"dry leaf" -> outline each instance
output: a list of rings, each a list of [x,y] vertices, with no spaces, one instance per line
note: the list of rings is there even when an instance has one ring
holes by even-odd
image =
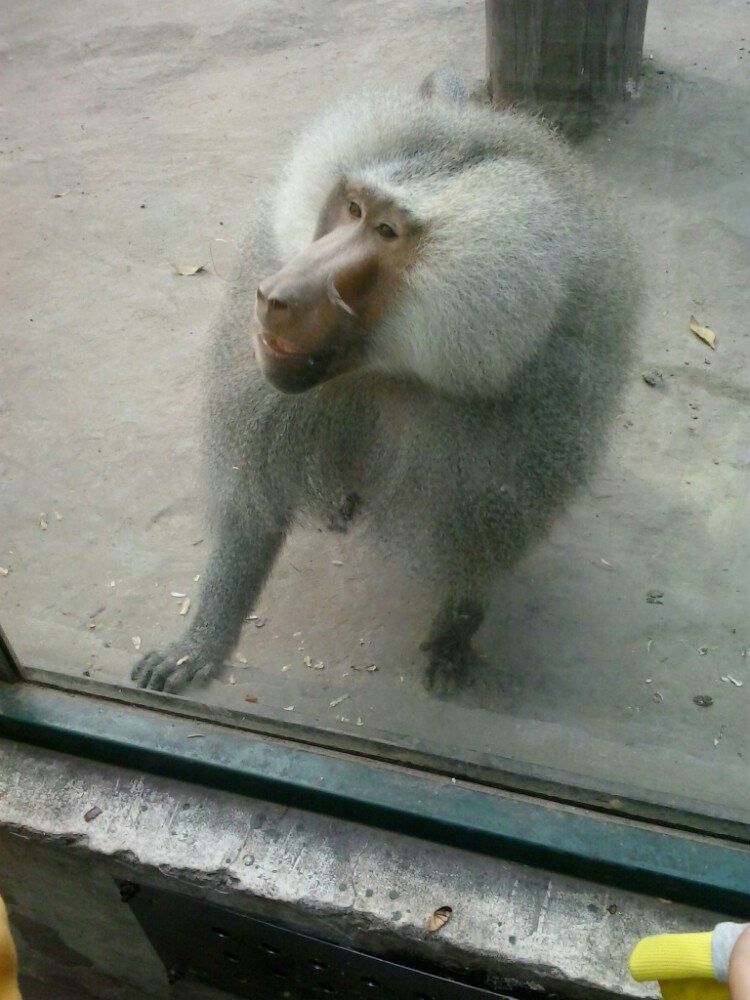
[[[429,933],[434,933],[444,926],[450,918],[452,914],[452,906],[441,906],[435,910],[428,920],[427,929]]]
[[[343,561],[339,560],[332,560],[332,565],[337,566],[343,566]]]
[[[187,615],[190,607],[190,598],[186,597],[182,602],[179,609],[179,615],[183,616]]]
[[[256,703],[258,700],[257,696],[251,694],[247,694],[243,697],[245,701],[251,703]]]
[[[48,526],[48,523],[46,519],[46,516],[43,512],[39,517],[39,525],[42,530],[47,530]]]
[[[356,723],[357,726],[362,726],[364,725],[362,717],[361,716],[357,718]]]
[[[303,659],[303,663],[305,667],[312,668],[312,659],[310,655],[306,655]]]
[[[6,577],[8,576],[10,572],[10,568],[8,567],[0,566],[0,576]]]
[[[177,591],[171,591],[171,596],[174,598],[184,599],[187,596],[186,593]]]
[[[366,664],[365,668],[367,672],[374,672],[378,670],[378,668],[376,664],[375,663],[371,663],[367,665]]]
[[[198,582],[200,578],[200,574],[197,574],[194,578],[194,582]]]
[[[133,636],[132,641],[133,645],[136,650],[140,650],[141,646],[141,636]]]
[[[236,685],[236,679],[232,674],[228,679],[228,683],[231,685]]]
[[[708,327],[699,324],[694,315],[690,315],[689,329],[715,351],[716,336],[714,332]]]
[[[199,733],[191,733],[193,734],[188,734],[186,738],[190,739],[199,738],[203,738],[205,734]]]
[[[191,276],[205,271],[205,265],[180,265],[172,262],[171,266],[176,274],[182,276]]]
[[[83,814],[83,818],[87,823],[92,821],[100,815],[102,811],[98,806],[93,806]]]
[[[87,627],[91,630],[95,629],[97,624],[95,620],[91,620],[87,623]]]
[[[329,707],[335,707],[351,696],[347,693],[333,700],[329,703]]]
[[[281,669],[282,672],[286,672],[290,669],[290,665],[287,664],[282,666]]]
[[[284,711],[290,711],[288,712],[294,711],[294,705],[291,705],[284,708]]]
[[[243,656],[238,654],[237,657],[238,661],[243,665],[247,665],[249,663],[248,662],[247,658]]]
[[[176,666],[181,666],[181,665],[189,660],[189,656],[188,655],[184,655],[176,661]]]

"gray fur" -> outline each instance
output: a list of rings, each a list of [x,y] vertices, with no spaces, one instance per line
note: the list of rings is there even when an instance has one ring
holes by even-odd
[[[195,618],[184,638],[163,654],[147,654],[132,674],[141,685],[176,690],[197,673],[207,674],[231,652],[248,609],[259,594],[289,525],[301,517],[331,525],[351,500],[374,538],[439,587],[444,598],[424,647],[429,655],[428,681],[448,689],[472,663],[470,637],[481,622],[486,588],[494,573],[510,568],[545,530],[589,473],[618,400],[634,330],[638,283],[626,240],[593,181],[565,142],[529,116],[437,99],[430,83],[427,96],[394,95],[347,105],[327,116],[300,142],[266,215],[258,212],[213,336],[207,377],[206,430],[207,481],[217,541]],[[424,224],[425,236],[407,288],[373,336],[362,368],[298,395],[282,395],[267,382],[255,365],[248,329],[257,281],[287,262],[312,240],[329,192],[345,178],[386,191]]]
[[[419,93],[422,98],[434,99],[465,104],[469,99],[468,91],[464,83],[454,70],[448,67],[439,67],[427,76],[420,87]]]

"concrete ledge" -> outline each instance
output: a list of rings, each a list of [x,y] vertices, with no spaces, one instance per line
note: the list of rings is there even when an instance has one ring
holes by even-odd
[[[205,897],[373,953],[398,952],[440,963],[448,970],[481,969],[495,988],[532,990],[568,997],[656,997],[656,992],[628,981],[625,958],[636,939],[649,933],[710,928],[720,916],[656,900],[304,812],[0,740],[0,890],[7,900],[18,939],[22,967],[38,996],[59,999],[68,982],[93,997],[132,998],[177,996],[134,918],[121,901],[111,876],[140,880]],[[451,904],[454,915],[438,936],[427,935],[424,923],[435,906]],[[88,823],[83,815],[95,805],[102,813]],[[55,992],[44,993],[43,983],[54,984]]]

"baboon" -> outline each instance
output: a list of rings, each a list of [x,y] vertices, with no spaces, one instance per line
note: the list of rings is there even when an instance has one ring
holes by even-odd
[[[398,554],[443,595],[425,642],[427,686],[444,694],[469,678],[475,658],[471,640],[482,621],[489,584],[498,571],[509,569],[545,531],[592,469],[625,378],[639,290],[633,256],[609,203],[566,142],[535,117],[472,103],[460,78],[446,69],[428,77],[418,94],[394,94],[348,102],[319,122],[298,144],[267,211],[257,210],[211,341],[204,422],[208,501],[216,536],[195,617],[182,638],[162,653],[150,652],[133,668],[139,686],[172,692],[219,667],[236,644],[244,618],[258,597],[290,526],[301,518],[340,528],[356,517],[389,554]]]

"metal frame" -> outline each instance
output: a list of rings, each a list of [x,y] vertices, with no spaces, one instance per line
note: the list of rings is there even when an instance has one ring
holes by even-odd
[[[677,790],[671,797],[651,792],[646,788],[623,782],[600,781],[589,775],[585,778],[559,767],[542,766],[495,755],[488,764],[481,754],[470,755],[441,741],[440,750],[379,730],[369,729],[355,733],[345,733],[322,720],[313,725],[300,720],[205,704],[195,693],[177,697],[134,687],[27,665],[20,670],[23,680],[55,688],[113,700],[234,728],[260,736],[274,737],[316,750],[325,749],[448,776],[532,797],[657,824],[683,831],[731,839],[750,845],[750,824],[731,816],[709,801],[691,799]]]
[[[31,683],[0,685],[0,735],[56,750],[311,810],[519,862],[746,917],[750,909],[750,846],[730,837],[709,837],[519,794],[349,754],[304,747],[289,740],[249,733],[234,727],[187,718],[168,712],[169,700],[162,711]],[[5,644],[5,676],[19,677],[18,668]]]
[[[444,969],[435,961],[416,960],[391,948],[386,956],[369,954],[350,946],[338,944],[262,918],[177,892],[134,882],[119,882],[122,900],[129,906],[166,970],[170,984],[184,977],[246,999],[284,996],[308,1000],[469,1000],[513,1000],[492,975],[477,969]],[[537,992],[514,985],[514,997],[537,998]]]

